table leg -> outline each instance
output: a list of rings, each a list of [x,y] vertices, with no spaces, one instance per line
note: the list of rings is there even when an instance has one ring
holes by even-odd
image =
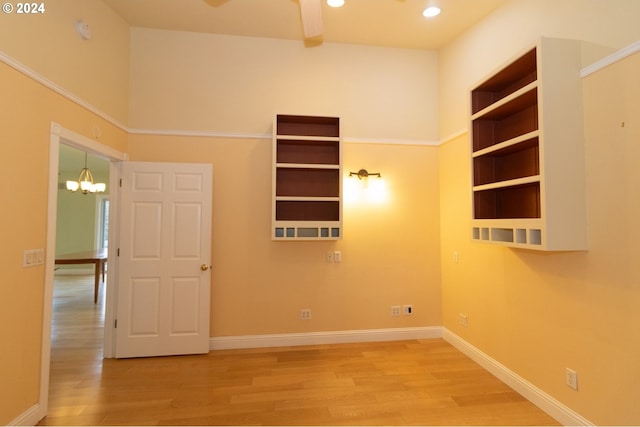
[[[100,279],[101,269],[101,260],[97,260],[95,263],[95,274],[94,301],[94,305],[95,303],[96,305],[98,296]]]

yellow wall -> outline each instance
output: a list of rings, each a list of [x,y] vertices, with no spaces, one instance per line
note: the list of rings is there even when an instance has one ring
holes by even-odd
[[[128,112],[129,64],[129,29],[127,23],[100,1],[90,0],[54,0],[45,3],[45,13],[25,15],[1,13],[0,18],[0,51],[95,107],[103,113],[120,123],[126,124]],[[76,32],[75,25],[79,19],[89,24],[92,34],[91,40],[82,40]]]
[[[440,325],[439,229],[437,147],[345,143],[344,152],[345,172],[362,168],[381,172],[388,191],[388,201],[384,203],[358,202],[344,203],[344,239],[337,242],[274,242],[270,240],[271,209],[271,139],[218,139],[210,138],[131,135],[130,140],[131,160],[152,161],[203,162],[213,164],[213,258],[211,335],[215,337],[262,334],[432,326]],[[412,304],[415,310],[412,316],[390,317],[390,306]],[[343,263],[327,263],[324,256],[328,250],[341,250]],[[312,308],[311,321],[300,321],[299,310]]]
[[[22,268],[23,249],[45,248],[47,229],[47,194],[49,174],[49,145],[50,123],[54,121],[80,134],[91,136],[93,127],[98,126],[102,129],[101,143],[125,151],[127,134],[4,64],[0,63],[0,91],[2,98],[0,109],[0,157],[4,160],[0,190],[3,201],[2,220],[0,224],[0,234],[4,243],[0,246],[0,257],[2,264],[0,271],[0,339],[3,343],[0,355],[0,423],[7,423],[38,401],[40,367],[44,277],[44,266]]]
[[[0,188],[5,205],[0,226],[4,244],[0,246],[0,341],[0,423],[7,423],[38,402],[44,267],[21,268],[22,251],[45,246],[46,233],[49,127],[52,120],[91,138],[97,125],[101,130],[100,142],[141,160],[209,162],[214,166],[213,273],[212,336],[443,325],[595,423],[639,423],[637,378],[639,277],[629,254],[638,253],[638,236],[632,222],[640,212],[634,192],[638,177],[632,163],[637,154],[638,55],[585,79],[590,251],[578,253],[534,253],[469,243],[469,135],[464,133],[438,148],[426,146],[345,143],[345,171],[365,168],[383,173],[390,199],[387,204],[345,203],[345,239],[338,242],[291,243],[270,241],[270,139],[261,138],[227,138],[130,135],[0,62],[0,156],[5,160]],[[297,43],[133,29],[129,59],[129,28],[99,1],[58,0],[47,3],[47,13],[30,21],[15,21],[16,15],[0,15],[0,50],[122,123],[138,128],[268,134],[274,112],[342,115],[347,139],[385,139],[431,141],[467,129],[468,88],[489,71],[541,35],[584,39],[599,47],[587,56],[592,59],[640,39],[638,0],[595,1],[577,0],[512,0],[438,53],[332,45],[305,50]],[[80,16],[91,24],[95,38],[87,42],[77,39],[73,27]],[[577,369],[581,390],[575,393],[564,385],[564,367]],[[391,318],[388,306],[408,303],[414,305],[414,316]],[[323,260],[326,250],[342,250],[343,263],[329,265]],[[298,320],[300,308],[312,308],[314,317],[308,324]],[[470,325],[463,329],[456,320],[459,312],[467,313]],[[14,177],[22,177],[30,192],[16,186]],[[321,92],[311,91],[308,80],[319,81]],[[202,63],[205,76],[193,68]],[[459,252],[459,263],[453,262],[453,251]]]
[[[23,250],[45,247],[47,231],[50,126],[52,120],[71,130],[91,138],[96,127],[102,132],[98,142],[126,152],[127,140],[125,132],[5,64],[0,61],[0,157],[3,161],[0,189],[3,206],[0,224],[0,263],[0,343],[0,424],[6,424],[38,403],[40,384],[40,366],[43,316],[44,266],[22,268]],[[21,63],[116,118],[125,119],[127,114],[128,70],[128,28],[99,2],[58,0],[46,3],[47,12],[39,16],[0,15],[0,53]],[[74,32],[75,18],[90,17],[96,37],[83,45]]]
[[[632,220],[640,215],[635,189],[640,177],[633,163],[639,152],[640,129],[638,125],[640,90],[637,77],[640,73],[640,55],[635,55],[583,79],[585,115],[589,250],[585,252],[541,253],[471,242],[470,151],[469,133],[464,133],[440,146],[441,235],[443,323],[445,327],[595,424],[638,424],[640,417],[637,399],[640,394],[638,359],[640,352],[639,326],[640,278],[634,257],[640,250],[640,237]],[[486,21],[475,27],[441,52],[441,70],[456,69],[450,80],[442,83],[441,130],[445,135],[467,127],[468,89],[488,72],[511,56],[522,51],[535,35],[583,38],[596,45],[608,46],[600,52],[624,47],[640,38],[640,28],[630,21],[640,13],[640,2],[607,2],[613,7],[607,14],[599,14],[595,3],[579,2],[582,8],[568,8],[574,1],[557,2],[518,0],[509,3]],[[565,371],[567,367],[578,371],[579,392],[565,386]],[[458,313],[468,315],[468,327],[460,326]],[[517,16],[522,32],[512,32]],[[452,261],[455,250],[459,255],[459,263]],[[506,32],[514,37],[499,39]],[[589,28],[597,17],[599,24]],[[591,49],[586,57],[595,58]]]
[[[440,325],[438,184],[436,147],[405,144],[437,140],[437,55],[432,51],[333,44],[307,48],[301,42],[133,28],[131,40],[131,94],[130,127],[143,130],[176,130],[200,133],[257,135],[250,138],[131,135],[129,151],[132,160],[202,162],[214,164],[212,337],[298,332],[433,326]],[[344,240],[337,242],[272,242],[270,236],[271,212],[271,140],[272,124],[275,113],[334,115],[341,117],[341,132],[346,141],[403,141],[404,145],[345,143],[344,171],[364,169],[383,172],[390,198],[387,204],[344,203]],[[390,306],[413,304],[413,316],[390,317]],[[328,250],[342,250],[342,264],[328,264],[324,257]],[[299,309],[312,308],[313,320],[300,322]]]
[[[640,54],[631,57],[584,79],[586,132],[589,245],[588,252],[546,253],[510,249],[471,242],[469,232],[471,205],[469,194],[469,141],[467,134],[442,146],[440,152],[441,190],[443,324],[447,328],[596,424],[637,424],[640,419],[637,399],[640,394],[638,356],[640,352],[640,311],[640,276],[634,254],[640,253],[640,234],[634,223],[640,214],[640,205],[635,191],[640,175],[634,161],[640,154],[640,127],[636,119],[640,114],[640,88],[637,77],[640,72]],[[578,372],[579,392],[565,386],[565,370],[568,366]],[[458,312],[468,315],[468,328],[458,324]],[[459,251],[459,264],[453,263],[453,251]]]

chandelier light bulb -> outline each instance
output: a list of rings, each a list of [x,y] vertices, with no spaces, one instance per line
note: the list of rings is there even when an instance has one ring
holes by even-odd
[[[66,181],[66,189],[73,192],[80,190],[82,194],[94,193],[99,192],[104,192],[106,189],[106,183],[95,183],[91,172],[87,166],[87,153],[85,153],[85,167],[81,171],[77,181]]]
[[[328,6],[336,8],[338,7],[342,7],[344,5],[345,1],[343,0],[327,0],[327,2]]]

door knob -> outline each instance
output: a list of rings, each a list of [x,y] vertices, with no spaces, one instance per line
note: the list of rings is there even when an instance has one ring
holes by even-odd
[[[206,264],[202,264],[201,267],[200,267],[202,271],[206,271],[212,266],[210,266]]]

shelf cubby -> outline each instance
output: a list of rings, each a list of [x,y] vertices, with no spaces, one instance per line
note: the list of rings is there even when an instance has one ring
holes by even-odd
[[[326,169],[284,168],[277,168],[276,173],[276,196],[292,196],[315,197],[338,197],[340,192],[340,177],[338,169]]]
[[[291,139],[282,138],[277,141],[276,163],[305,164],[316,164],[339,165],[340,159],[340,144],[338,139],[332,140],[314,140],[311,144],[309,140]]]
[[[473,158],[474,186],[504,181],[531,176],[539,175],[540,171],[539,162],[539,142],[537,137],[524,141],[516,145],[510,145]]]
[[[536,49],[533,49],[528,52],[495,74],[472,92],[472,115],[490,106],[495,104],[509,95],[530,84],[537,81],[536,53]]]

